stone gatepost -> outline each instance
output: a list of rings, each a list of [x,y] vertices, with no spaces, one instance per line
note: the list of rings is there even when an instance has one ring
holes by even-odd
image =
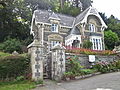
[[[31,57],[31,62],[32,76],[32,80],[36,81],[43,80],[43,47],[37,40],[33,40],[35,41],[30,45],[29,45],[28,49],[30,53],[29,53]]]
[[[62,78],[63,74],[65,71],[65,47],[64,47],[60,44],[58,44],[52,48],[52,79],[57,80],[55,81],[60,81]]]

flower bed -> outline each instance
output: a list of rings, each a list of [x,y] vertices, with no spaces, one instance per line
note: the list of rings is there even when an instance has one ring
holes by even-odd
[[[77,48],[70,48],[66,47],[66,51],[64,52],[69,53],[81,54],[94,55],[112,55],[116,54],[116,52],[108,50],[101,50],[103,51],[99,50],[93,50],[89,49]]]
[[[77,56],[73,56],[75,57],[71,57],[67,59],[66,67],[67,65],[66,70],[67,72],[64,73],[63,79],[65,80],[70,79],[70,80],[73,79],[71,80],[78,78],[78,79],[83,78],[88,76],[92,76],[95,72],[96,74],[96,70],[92,69],[88,69],[84,68],[85,67],[80,65],[80,61],[79,61]]]
[[[93,67],[93,68],[102,73],[112,72],[119,71],[120,69],[120,60],[116,60],[118,61],[107,62],[103,61],[101,62],[97,62]]]
[[[67,59],[66,67],[67,65],[66,70],[66,71],[63,76],[63,80],[67,80],[68,81],[69,80],[82,79],[97,75],[102,73],[106,73],[120,71],[120,60],[108,62],[104,61],[99,62],[101,61],[94,63],[96,64],[91,67],[93,68],[87,69],[83,66],[80,65],[80,61],[79,61],[77,56],[73,56],[68,58]]]

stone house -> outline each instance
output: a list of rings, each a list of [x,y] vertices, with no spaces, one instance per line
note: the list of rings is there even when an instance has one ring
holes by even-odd
[[[82,48],[83,42],[86,40],[88,40],[93,43],[92,48],[94,50],[103,50],[105,49],[104,40],[104,29],[108,27],[106,25],[104,22],[96,9],[90,6],[90,7],[85,10],[77,16],[75,17],[58,13],[55,13],[49,10],[38,10],[34,11],[32,19],[31,30],[31,34],[33,34],[34,38],[34,40],[38,40],[43,46],[47,47],[47,50],[49,50],[58,43],[63,44],[66,46],[73,47]],[[32,45],[31,43],[30,47]]]

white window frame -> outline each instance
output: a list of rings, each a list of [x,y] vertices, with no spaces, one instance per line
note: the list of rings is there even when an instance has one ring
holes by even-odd
[[[94,24],[89,24],[89,29],[91,32],[95,32],[95,28],[96,29]]]
[[[51,31],[54,32],[58,32],[58,24],[52,24],[51,27]]]
[[[51,45],[51,48],[55,46],[57,44],[61,44],[61,42],[59,41],[50,41]]]
[[[92,42],[93,46],[93,50],[103,50],[102,47],[103,47],[102,44],[102,38],[100,37],[91,37],[90,41]]]

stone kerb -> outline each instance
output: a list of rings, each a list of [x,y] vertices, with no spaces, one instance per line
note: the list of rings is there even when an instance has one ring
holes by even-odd
[[[64,47],[60,44],[58,44],[52,48],[52,79],[57,80],[55,81],[60,81],[62,78],[63,74],[65,71],[65,47]]]
[[[43,47],[39,42],[35,41],[33,43],[28,46],[29,53],[31,57],[31,62],[32,76],[32,80],[36,81],[43,80]]]

